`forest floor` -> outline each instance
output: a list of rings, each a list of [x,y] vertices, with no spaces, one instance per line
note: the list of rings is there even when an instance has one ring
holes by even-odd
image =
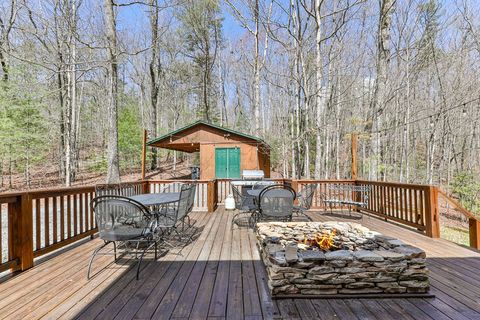
[[[0,192],[9,192],[51,188],[58,188],[65,187],[59,173],[58,166],[54,165],[46,165],[48,166],[35,167],[31,170],[30,177],[30,186],[27,185],[24,173],[16,173],[11,176],[4,174],[0,180]],[[157,170],[146,173],[146,178],[152,180],[159,179],[168,179],[177,178],[190,179],[190,164],[187,162],[178,162],[174,170],[172,162],[168,163],[162,162]],[[101,183],[105,183],[106,176],[104,171],[94,170],[84,168],[79,170],[77,173],[75,181],[71,186],[93,185]],[[141,168],[133,168],[126,170],[122,170],[121,177],[122,182],[141,180]]]

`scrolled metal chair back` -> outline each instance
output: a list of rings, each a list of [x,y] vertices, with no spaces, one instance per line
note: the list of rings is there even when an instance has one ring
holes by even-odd
[[[102,238],[102,235],[107,232],[114,232],[117,230],[124,230],[129,228],[140,229],[147,229],[152,219],[152,215],[148,209],[140,203],[129,198],[116,195],[105,195],[96,197],[92,201],[92,209],[95,215],[96,222],[99,230],[100,238]]]
[[[294,190],[290,187],[285,185],[273,185],[265,188],[260,192],[259,199],[260,214],[268,218],[278,218],[280,219],[291,218],[293,211],[293,203],[296,198],[296,194]]]
[[[317,188],[318,184],[308,184],[303,187],[302,191],[302,195],[301,199],[299,196],[301,206],[307,210],[311,208],[313,200],[314,195]]]
[[[127,197],[133,196],[141,193],[141,185],[134,183],[120,183],[116,184],[97,184],[95,187],[95,196],[111,195],[115,195]]]
[[[235,203],[235,208],[238,209],[242,209],[243,205],[244,198],[241,194],[238,188],[232,184],[231,186]]]
[[[194,206],[195,202],[195,197],[196,193],[197,183],[192,183],[191,185],[189,197],[188,209],[188,213],[192,211],[193,211]]]
[[[177,221],[182,219],[189,213],[190,205],[191,191],[193,187],[193,185],[189,184],[183,184],[181,187],[180,193],[179,200],[176,206],[176,210],[175,220]]]

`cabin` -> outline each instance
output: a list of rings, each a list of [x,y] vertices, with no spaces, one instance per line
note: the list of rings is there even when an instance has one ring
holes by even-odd
[[[270,148],[268,144],[260,138],[220,126],[203,121],[198,121],[179,129],[171,132],[160,137],[147,141],[146,145],[150,147],[162,148],[184,152],[191,153],[199,152],[200,164],[200,180],[219,179],[234,179],[241,178],[241,174],[243,170],[262,170],[266,178],[270,177]]]

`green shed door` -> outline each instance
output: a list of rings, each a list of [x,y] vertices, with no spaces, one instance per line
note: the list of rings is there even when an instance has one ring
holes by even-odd
[[[215,148],[215,174],[216,178],[240,178],[240,148]]]

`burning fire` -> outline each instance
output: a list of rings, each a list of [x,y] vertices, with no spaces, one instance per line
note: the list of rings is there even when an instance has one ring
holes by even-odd
[[[323,250],[329,250],[334,247],[334,238],[336,234],[336,229],[334,229],[330,232],[325,231],[324,230],[322,234],[317,234],[313,239],[305,237],[304,241],[303,239],[303,244],[310,246],[316,246]]]

